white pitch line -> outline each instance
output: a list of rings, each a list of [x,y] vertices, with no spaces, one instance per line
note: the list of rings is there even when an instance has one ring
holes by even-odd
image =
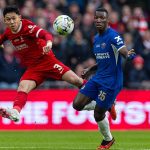
[[[22,148],[27,149],[43,149],[41,148],[49,149],[51,147],[0,147],[0,149],[7,149],[5,148],[10,149],[18,149]],[[89,150],[89,148],[84,148],[86,149],[82,148],[72,148],[64,147],[60,147],[60,149],[69,149],[67,150],[71,149],[74,150],[72,149],[77,150],[79,149],[80,150],[80,149],[87,150],[85,149]]]
[[[0,149],[46,149],[50,150],[50,147],[0,147]],[[90,148],[84,148],[86,149],[82,148],[72,148],[64,147],[60,147],[60,149],[65,150],[94,150]],[[112,148],[112,150],[124,150],[124,147],[123,149],[121,148]],[[127,150],[137,150],[137,149],[135,149],[131,148],[131,149],[130,148]],[[138,149],[139,150],[150,150],[150,149]],[[54,147],[53,150],[56,150]]]

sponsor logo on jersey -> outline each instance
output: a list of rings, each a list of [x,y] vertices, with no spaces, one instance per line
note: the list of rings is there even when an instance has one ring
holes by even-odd
[[[109,59],[110,57],[110,56],[109,52],[105,52],[107,53],[96,53],[95,55],[96,59]]]
[[[114,38],[117,42],[117,45],[123,44],[122,38],[119,36],[118,36]]]
[[[22,44],[21,44],[17,46],[14,47],[18,50],[20,50],[28,48],[28,45],[24,43]]]
[[[20,41],[23,42],[24,42],[24,40],[22,36],[20,36],[20,37],[13,40],[14,43],[15,41],[15,43]]]

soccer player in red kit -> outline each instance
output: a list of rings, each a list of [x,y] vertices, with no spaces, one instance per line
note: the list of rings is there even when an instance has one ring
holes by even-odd
[[[37,26],[32,22],[28,20],[24,19],[22,19],[19,11],[17,7],[15,6],[8,6],[3,10],[4,22],[7,27],[5,31],[0,37],[0,46],[4,41],[9,40],[11,41],[16,50],[16,54],[18,55],[20,59],[22,64],[26,67],[26,71],[25,72],[22,76],[17,90],[17,95],[15,99],[14,100],[13,108],[11,109],[0,108],[0,115],[3,117],[10,119],[14,121],[19,121],[19,114],[26,102],[28,93],[34,89],[46,79],[48,78],[52,78],[58,80],[63,80],[68,82],[78,87],[81,87],[85,82],[86,81],[79,77],[72,71],[66,66],[58,60],[56,58],[53,53],[51,49],[52,47],[52,41],[53,39],[51,34],[41,28]]]
[[[17,121],[19,120],[19,113],[24,106],[27,100],[27,97],[28,93],[34,89],[46,79],[48,78],[52,78],[58,80],[63,80],[68,82],[76,86],[80,87],[84,84],[84,80],[78,76],[66,66],[58,60],[56,58],[53,53],[51,49],[52,47],[52,41],[53,39],[51,34],[36,25],[30,21],[25,19],[22,19],[19,11],[17,7],[15,6],[8,6],[3,10],[4,21],[7,26],[6,30],[5,31],[0,37],[0,44],[7,40],[10,40],[14,46],[16,50],[16,54],[18,55],[20,59],[22,64],[27,68],[20,80],[19,86],[17,91],[17,95],[14,101],[13,108],[14,109],[7,109],[1,108],[0,110],[0,114],[4,117],[8,118],[12,120]]]

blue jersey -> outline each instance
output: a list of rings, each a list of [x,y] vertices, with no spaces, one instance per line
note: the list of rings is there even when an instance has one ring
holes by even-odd
[[[120,49],[125,46],[124,43],[123,39],[121,37],[116,31],[111,28],[107,28],[107,30],[102,34],[97,34],[94,38],[94,44],[93,51],[95,55],[98,68],[95,75],[90,79],[97,83],[106,88],[110,89],[114,89],[118,88],[121,89],[123,85],[123,76],[121,58],[119,51]]]

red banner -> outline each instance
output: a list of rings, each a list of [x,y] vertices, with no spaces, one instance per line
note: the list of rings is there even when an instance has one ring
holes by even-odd
[[[3,130],[20,129],[29,129],[36,130],[42,129],[46,130],[48,129],[71,130],[69,129],[77,130],[81,129],[82,130],[97,130],[97,125],[93,117],[93,111],[82,111],[78,112],[74,110],[72,106],[72,102],[78,91],[76,90],[37,90],[30,93],[28,97],[28,101],[25,106],[21,113],[21,118],[18,123],[14,123],[14,122],[4,118],[0,118],[0,130],[5,129]],[[124,90],[117,96],[117,102],[116,106],[117,110],[117,121],[113,121],[108,115],[110,121],[111,129],[123,130],[128,129],[150,129],[150,91]],[[0,107],[12,107],[12,100],[16,95],[16,91],[8,91],[2,90],[0,93]]]

